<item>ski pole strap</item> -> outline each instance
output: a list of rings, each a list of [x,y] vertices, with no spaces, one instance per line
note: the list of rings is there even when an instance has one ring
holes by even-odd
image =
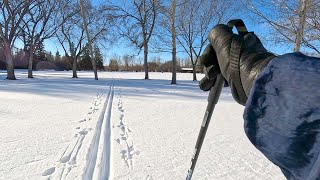
[[[237,31],[238,31],[239,35],[234,35],[232,40],[230,52],[230,67],[229,65],[230,76],[232,80],[230,84],[232,88],[235,88],[238,96],[238,98],[236,98],[240,104],[245,105],[247,99],[247,95],[246,95],[243,87],[241,82],[240,71],[240,56],[241,54],[244,36],[248,33],[247,29],[244,23],[241,19],[237,19],[229,21],[227,25],[231,28],[236,27]]]
[[[227,25],[231,28],[236,27],[237,30],[239,34],[240,35],[244,36],[245,35],[248,33],[247,29],[244,23],[241,19],[233,19],[235,20],[230,20]]]

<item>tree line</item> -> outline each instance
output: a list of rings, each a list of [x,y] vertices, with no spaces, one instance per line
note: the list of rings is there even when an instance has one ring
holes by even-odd
[[[143,59],[139,58],[134,57],[136,56],[126,54],[122,56],[116,55],[114,55],[110,58],[109,63],[105,68],[109,71],[125,71],[136,72],[140,72],[144,71]],[[159,57],[154,57],[150,59],[150,62],[148,62],[148,71],[151,72],[172,72],[173,67],[174,65],[177,72],[181,72],[182,68],[192,68],[192,64],[188,58],[181,59],[183,58],[177,58],[177,63],[173,64],[172,60],[166,61],[165,61]],[[199,69],[198,72],[200,71]]]
[[[176,84],[176,72],[179,67],[177,59],[177,53],[182,52],[187,55],[193,69],[193,80],[197,80],[196,70],[199,57],[208,42],[207,36],[212,26],[219,23],[226,23],[229,19],[242,17],[249,19],[253,24],[264,27],[261,37],[263,41],[268,41],[289,47],[294,46],[293,51],[302,51],[319,56],[320,50],[320,0],[281,0],[271,1],[237,0],[233,1],[219,0],[104,0],[100,1],[80,0],[1,0],[0,5],[0,48],[3,54],[0,60],[4,60],[7,71],[7,79],[16,79],[14,73],[14,45],[18,41],[23,42],[23,54],[28,58],[28,77],[33,78],[32,72],[39,58],[41,49],[41,43],[49,39],[58,42],[64,51],[65,56],[61,59],[66,59],[73,72],[73,78],[77,78],[77,71],[85,61],[87,69],[93,70],[95,79],[98,80],[98,61],[94,60],[96,47],[105,48],[120,43],[137,52],[143,54],[143,69],[145,73],[145,79],[149,79],[148,71],[153,70],[154,63],[150,61],[149,54],[168,52],[172,54],[171,62],[172,84]],[[109,66],[115,65],[116,59],[111,59]]]
[[[65,55],[60,55],[59,50],[54,54],[50,51],[46,51],[43,44],[41,42],[39,46],[33,55],[33,63],[32,70],[47,70],[68,71],[73,69],[72,65],[73,61]],[[28,69],[29,52],[22,49],[14,48],[15,50],[12,55],[13,59],[13,65],[15,69]],[[76,70],[92,70],[92,65],[91,60],[92,62],[89,52],[87,45],[77,61],[77,65]],[[97,69],[101,71],[105,71],[104,63],[104,59],[99,47],[94,45],[94,53],[93,58],[96,63]],[[6,70],[6,63],[0,60],[0,69],[2,70]],[[3,49],[0,48],[0,59],[4,59],[5,58]]]

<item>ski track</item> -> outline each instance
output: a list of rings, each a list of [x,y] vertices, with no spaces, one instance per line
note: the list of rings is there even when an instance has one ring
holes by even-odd
[[[112,85],[109,88],[109,92],[105,101],[103,109],[97,123],[95,134],[91,143],[89,152],[87,156],[87,163],[86,167],[84,171],[83,180],[92,179],[107,179],[110,175],[110,157],[111,157],[110,153],[111,145],[110,141],[111,135],[110,120],[114,94],[114,84],[112,81]]]
[[[113,128],[118,128],[119,132],[120,132],[118,137],[115,140],[116,142],[120,144],[122,148],[121,147],[120,153],[122,157],[122,158],[125,162],[130,170],[132,170],[134,166],[134,164],[133,159],[134,155],[140,155],[140,151],[139,151],[134,147],[134,143],[133,138],[129,135],[133,132],[132,131],[126,123],[125,118],[125,112],[124,105],[122,99],[121,89],[119,87],[118,92],[118,100],[117,107],[119,114],[120,112],[119,124],[115,127]]]
[[[87,118],[79,120],[80,124],[87,121],[91,121],[96,112],[98,112],[100,107],[102,108],[101,112],[97,121],[95,129],[95,133],[91,142],[90,147],[87,154],[87,161],[82,179],[86,180],[91,179],[105,179],[110,176],[110,172],[111,142],[110,144],[111,136],[111,113],[113,101],[114,93],[114,82],[111,82],[111,84],[107,90],[100,90],[97,95],[92,107],[90,107],[90,110],[87,114]],[[42,176],[46,177],[46,179],[58,180],[67,179],[68,175],[77,164],[77,157],[80,150],[82,146],[83,141],[88,133],[93,128],[83,127],[75,127],[75,129],[79,130],[70,143],[63,152],[58,161],[54,166],[49,168],[42,173]],[[104,104],[101,106],[102,102]]]

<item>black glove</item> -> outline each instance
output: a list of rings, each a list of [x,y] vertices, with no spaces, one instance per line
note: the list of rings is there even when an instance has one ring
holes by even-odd
[[[209,90],[214,83],[217,75],[221,72],[224,77],[228,82],[231,88],[232,94],[235,100],[240,104],[245,105],[247,99],[254,80],[266,66],[275,55],[266,50],[257,36],[252,32],[250,32],[245,35],[234,34],[231,27],[223,24],[219,24],[210,31],[208,38],[210,42],[200,57],[200,64],[205,66],[206,76],[200,82],[200,88],[205,91]],[[235,57],[238,60],[239,64],[235,65],[234,61]],[[238,56],[236,52],[238,52]]]

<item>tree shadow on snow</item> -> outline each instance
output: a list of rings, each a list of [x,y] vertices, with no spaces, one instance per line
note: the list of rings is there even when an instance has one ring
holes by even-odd
[[[173,85],[170,80],[156,79],[147,80],[141,79],[125,79],[101,78],[97,81],[93,79],[93,72],[91,77],[80,77],[85,75],[78,73],[79,78],[71,78],[72,74],[72,71],[67,72],[45,71],[41,72],[35,71],[34,73],[35,79],[27,79],[27,71],[18,71],[16,74],[18,80],[15,81],[5,80],[6,76],[6,71],[0,71],[0,92],[3,91],[34,94],[67,98],[73,97],[80,98],[86,95],[92,94],[92,92],[98,92],[98,90],[106,90],[114,81],[116,86],[120,87],[122,95],[128,96],[160,98],[162,99],[169,98],[182,98],[202,100],[206,100],[209,92],[204,92],[200,90],[197,81],[187,80],[177,80],[177,84]],[[229,88],[224,88],[220,98],[227,101],[233,101],[230,90]]]

